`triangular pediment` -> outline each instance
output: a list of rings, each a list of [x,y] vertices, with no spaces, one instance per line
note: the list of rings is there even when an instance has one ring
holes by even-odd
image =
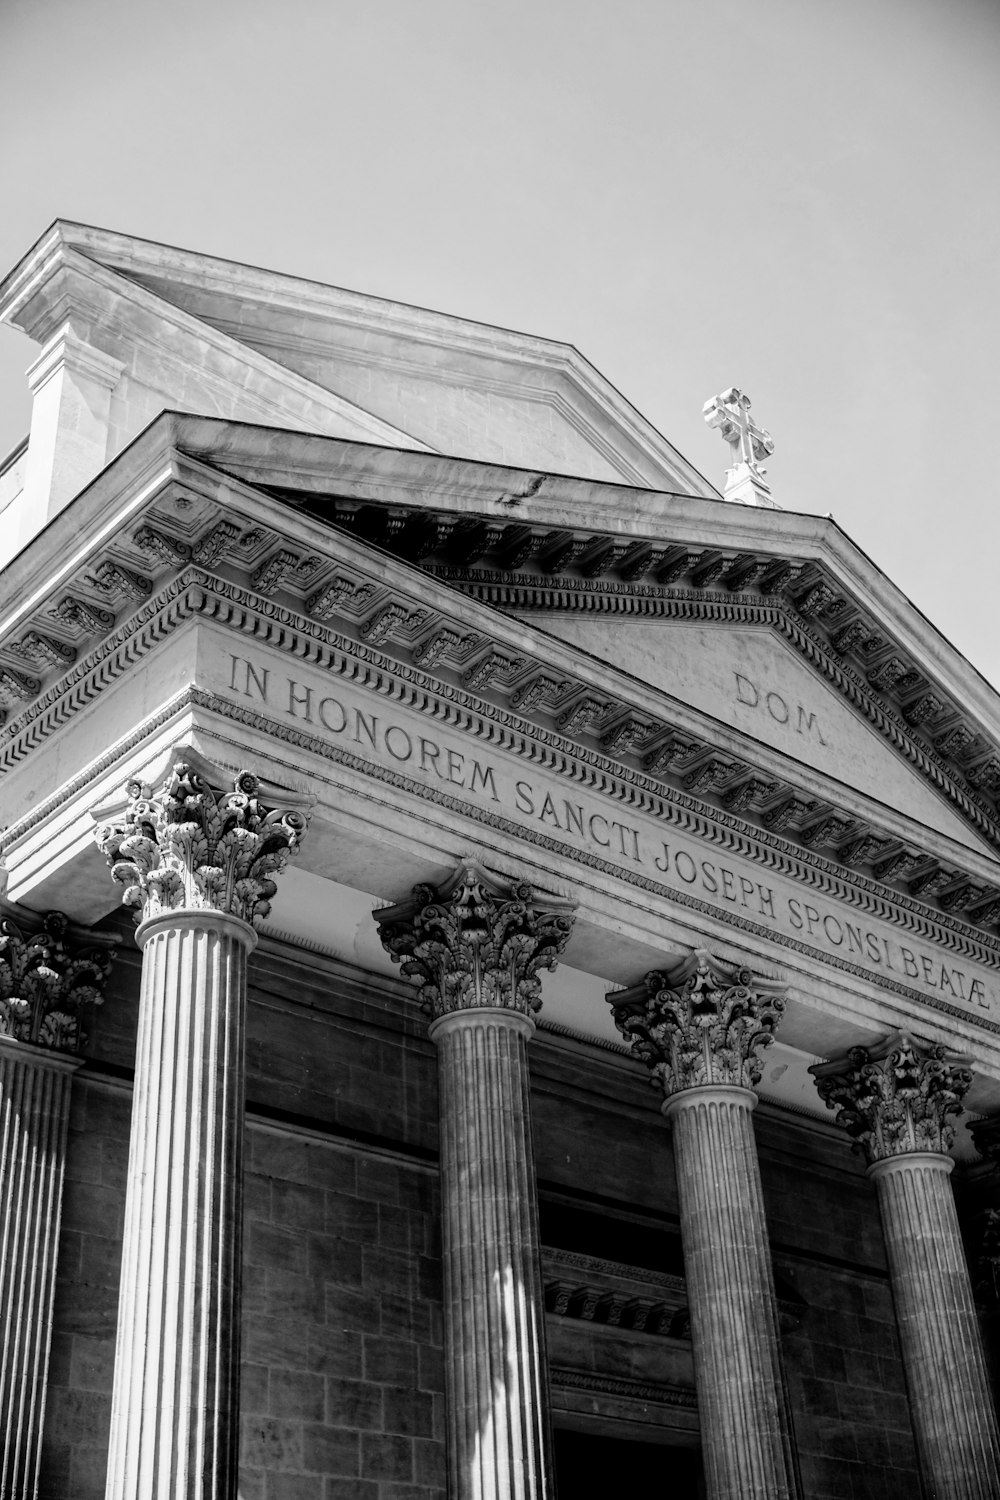
[[[344,409],[404,434],[403,444],[495,462],[714,497],[718,491],[571,345],[81,225],[59,223],[62,243],[209,329],[343,403]],[[179,392],[167,392],[166,406],[180,406]]]
[[[675,699],[706,712],[732,728],[945,835],[992,853],[966,822],[792,645],[765,625],[735,626],[706,621],[669,619],[629,620],[551,612],[541,615],[533,611],[521,615],[535,625]]]

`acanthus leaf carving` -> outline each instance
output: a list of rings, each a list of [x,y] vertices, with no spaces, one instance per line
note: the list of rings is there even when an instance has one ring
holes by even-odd
[[[305,556],[288,548],[281,548],[257,568],[251,576],[251,587],[265,594],[289,582],[294,587],[301,587],[310,580],[322,564],[322,558],[314,555]]]
[[[96,566],[93,574],[87,576],[86,582],[108,596],[138,601],[145,599],[151,594],[153,585],[151,581],[121,566],[110,559],[105,559]]]
[[[477,690],[491,685],[497,679],[502,682],[508,681],[525,667],[524,658],[511,655],[492,648],[480,661],[466,670],[463,675],[463,683],[472,690]]]
[[[247,770],[238,773],[229,792],[214,787],[198,767],[186,759],[177,760],[158,791],[134,780],[127,785],[128,804],[123,822],[98,828],[96,838],[123,890],[123,904],[139,908],[136,921],[179,909],[200,909],[229,914],[257,927],[266,919],[276,887],[274,878],[298,849],[306,830],[307,816],[297,809],[283,808],[267,811],[261,802],[259,779]]]
[[[367,582],[359,584],[343,576],[337,576],[308,599],[306,605],[307,611],[322,621],[332,619],[343,606],[349,603],[353,608],[357,608],[368,602],[375,590],[373,585]]]
[[[75,648],[33,628],[25,633],[17,644],[8,648],[36,666],[64,668],[73,663],[77,655]]]
[[[0,1035],[59,1052],[77,1054],[86,1039],[82,1026],[87,1007],[101,1005],[111,965],[111,951],[118,939],[86,932],[74,926],[64,914],[55,911],[40,916],[0,901]]]
[[[784,984],[741,967],[725,964],[706,950],[696,950],[663,969],[649,972],[640,984],[607,995],[616,1026],[630,1046],[633,1055],[644,1063],[667,1099],[686,1088],[725,1085],[753,1089],[759,1081],[763,1065],[758,1053],[770,1044],[784,1010]]]
[[[113,612],[81,600],[71,595],[66,595],[49,613],[51,617],[81,633],[90,633],[107,630],[114,624],[115,616]]]
[[[133,536],[133,542],[141,550],[156,558],[166,566],[182,566],[190,557],[190,549],[188,545],[168,536],[145,523],[137,529]]]
[[[196,542],[192,552],[192,560],[202,566],[211,566],[222,557],[239,536],[240,528],[234,521],[220,520]]]
[[[541,971],[554,969],[573,929],[575,902],[538,893],[527,883],[503,880],[466,857],[442,886],[418,885],[406,901],[374,912],[381,941],[393,961],[401,964],[401,974],[418,986],[418,997],[424,1011],[435,1019],[453,1012],[499,1006],[529,1016],[541,1007]]]
[[[20,702],[29,700],[37,694],[42,686],[40,681],[23,673],[0,666],[0,702],[12,706]]]
[[[972,1079],[969,1056],[954,1053],[941,1044],[924,1043],[901,1031],[888,1037],[874,1048],[852,1047],[845,1057],[810,1066],[820,1096],[870,1163],[914,1152],[948,1153],[955,1137],[954,1117],[962,1111],[962,1101]]]

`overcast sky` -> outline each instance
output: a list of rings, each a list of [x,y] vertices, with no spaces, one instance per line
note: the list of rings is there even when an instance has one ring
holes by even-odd
[[[0,130],[3,195],[0,260],[6,272],[57,215],[573,342],[706,474],[721,485],[728,449],[700,418],[704,400],[735,382],[777,444],[768,474],[785,508],[830,513],[994,684],[1000,684],[998,461],[1000,426],[1000,0],[493,0],[195,0],[5,0],[0,7]],[[34,348],[22,335],[0,328],[0,454],[27,430],[29,406],[23,373]]]

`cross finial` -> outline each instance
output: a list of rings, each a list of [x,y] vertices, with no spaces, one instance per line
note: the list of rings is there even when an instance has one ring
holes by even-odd
[[[719,430],[731,449],[732,465],[727,471],[724,499],[776,509],[761,463],[774,451],[774,444],[768,432],[756,424],[750,416],[751,401],[740,389],[733,387],[705,402],[703,414],[708,425]]]

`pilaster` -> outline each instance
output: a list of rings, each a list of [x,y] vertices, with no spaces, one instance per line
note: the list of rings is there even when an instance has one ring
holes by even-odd
[[[409,901],[375,912],[384,946],[418,990],[438,1053],[450,1494],[454,1500],[540,1500],[553,1494],[543,1297],[526,1047],[540,1003],[540,971],[554,968],[572,930],[572,903],[538,895],[527,885],[499,880],[468,859],[440,889],[418,885]]]
[[[74,926],[60,913],[38,915],[2,902],[0,906],[0,1341],[0,1494],[11,1500],[31,1500],[38,1488],[72,1077],[81,1064],[82,1022],[89,1006],[101,1003],[114,939],[98,937]]]
[[[730,966],[699,950],[664,969],[650,972],[640,985],[608,995],[616,1024],[665,1095],[663,1111],[672,1125],[695,1372],[708,1496],[713,1500],[791,1500],[800,1489],[781,1353],[776,1299],[751,1114],[762,1069],[758,1054],[770,1042],[784,1007],[783,985]]]
[[[916,1443],[928,1494],[939,1500],[987,1500],[1000,1494],[1000,1442],[977,1318],[950,1181],[954,1124],[970,1081],[969,1058],[898,1032],[873,1049],[854,1048],[843,1058],[812,1067],[819,1093],[866,1157],[877,1190]]]
[[[25,489],[29,513],[22,521],[37,531],[55,516],[107,463],[112,393],[125,368],[121,361],[103,353],[80,336],[70,323],[66,323],[53,335],[26,374],[33,400]]]
[[[159,790],[131,782],[125,820],[97,835],[127,904],[138,908],[143,958],[107,1487],[108,1500],[236,1500],[247,960],[280,872],[304,835],[305,817],[294,809],[265,810],[257,777],[241,771],[230,792],[220,789],[218,774],[191,760],[178,760]]]

